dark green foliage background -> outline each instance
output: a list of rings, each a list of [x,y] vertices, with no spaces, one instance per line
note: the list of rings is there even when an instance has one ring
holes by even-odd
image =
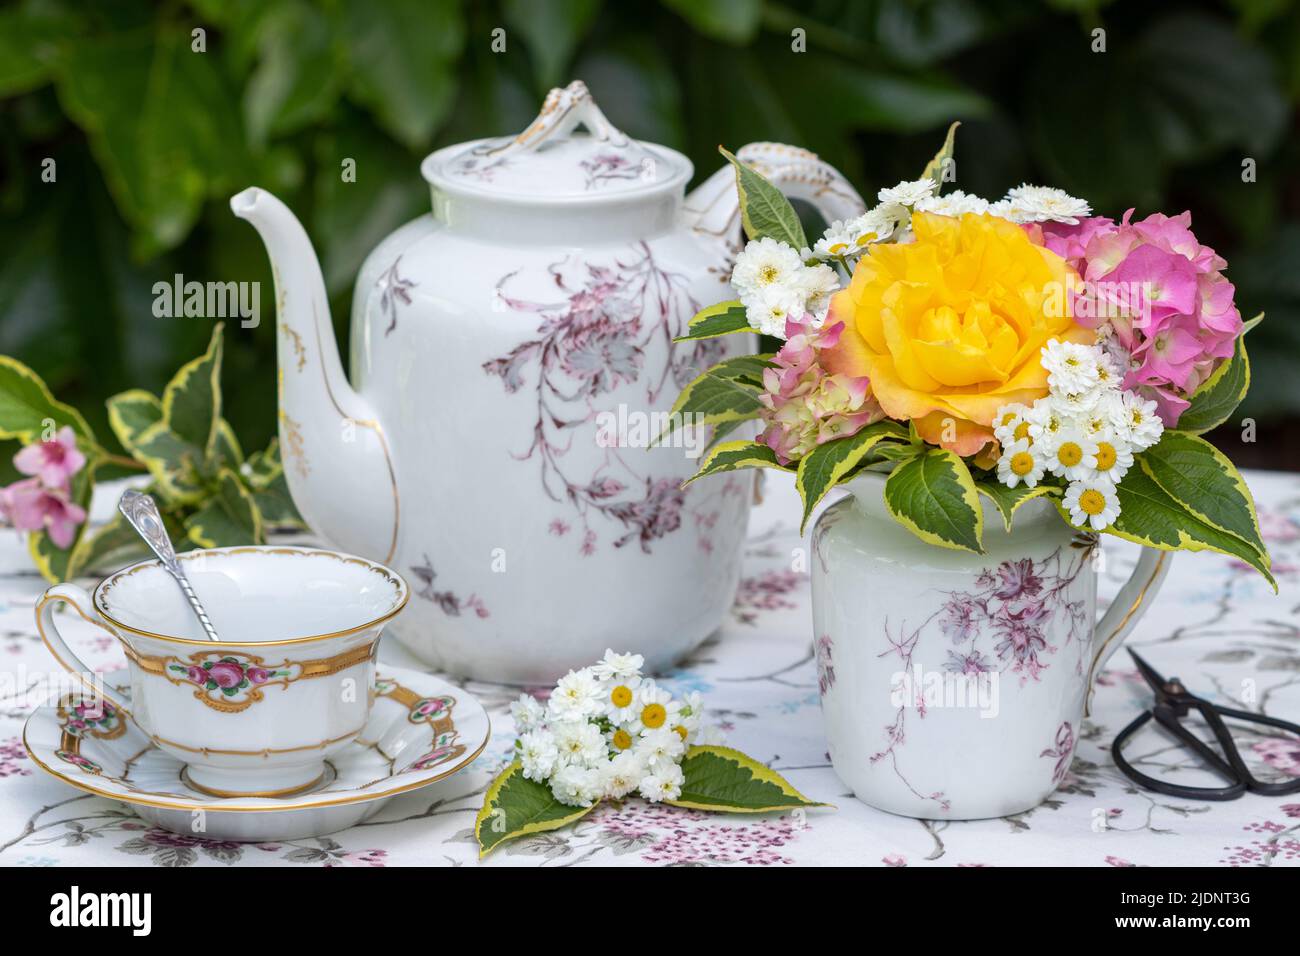
[[[582,77],[612,120],[634,135],[684,150],[704,177],[722,162],[715,149],[767,138],[810,147],[841,168],[865,193],[915,174],[933,153],[948,122],[959,118],[958,186],[993,197],[1023,180],[1046,182],[1086,196],[1104,213],[1192,210],[1198,235],[1229,259],[1242,314],[1270,313],[1250,339],[1256,382],[1242,413],[1273,420],[1300,411],[1300,144],[1294,117],[1300,86],[1300,3],[1289,0],[1160,3],[1083,0],[636,0],[507,0],[473,3],[444,0],[194,0],[184,2],[26,0],[0,9],[0,350],[29,363],[106,437],[102,399],[132,385],[158,391],[179,364],[203,351],[211,320],[154,318],[152,285],[180,273],[188,280],[261,280],[263,322],[255,331],[226,327],[225,411],[247,448],[261,447],[274,431],[274,303],[268,262],[252,229],[229,214],[227,197],[251,183],[272,189],[304,219],[321,256],[340,331],[344,330],[353,277],[364,255],[384,234],[429,206],[417,162],[437,145],[521,130],[549,87]],[[356,160],[356,183],[339,179],[343,158]],[[190,51],[194,29],[206,30],[207,53]],[[806,30],[807,53],[790,51],[795,29]],[[1242,183],[1245,158],[1256,160],[1258,182]],[[56,161],[57,182],[40,181],[46,158]],[[1096,28],[1105,29],[1106,53],[1091,53]],[[506,52],[490,50],[495,29],[505,28]]]

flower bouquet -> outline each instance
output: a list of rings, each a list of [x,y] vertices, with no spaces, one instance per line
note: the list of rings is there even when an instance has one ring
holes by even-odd
[[[1020,185],[995,202],[944,187],[952,167],[954,124],[942,148],[917,180],[878,191],[879,204],[852,221],[835,222],[810,247],[793,207],[770,182],[723,151],[735,166],[747,243],[730,280],[738,298],[696,314],[684,341],[757,331],[785,341],[778,352],[730,358],[704,371],[680,394],[663,437],[684,424],[715,426],[714,443],[694,478],[751,466],[794,472],[805,522],[829,489],[866,471],[885,473],[884,502],[893,518],[929,544],[981,553],[984,497],[993,503],[1010,532],[1016,508],[1032,498],[1048,497],[1070,525],[1165,550],[1212,550],[1240,558],[1273,582],[1250,491],[1229,459],[1200,435],[1227,421],[1249,387],[1250,369],[1243,336],[1263,317],[1242,322],[1222,258],[1194,237],[1189,215],[1094,216],[1088,202],[1051,187]],[[762,429],[756,440],[720,440],[754,418]]]
[[[641,674],[643,656],[607,650],[603,660],[562,677],[544,702],[525,693],[511,707],[517,736],[512,761],[490,785],[474,828],[482,857],[504,842],[576,823],[604,801],[615,802],[638,796],[646,801],[697,810],[752,813],[822,806],[804,796],[777,773],[736,750],[721,746],[721,730],[706,723],[701,695],[695,691],[679,698]]]

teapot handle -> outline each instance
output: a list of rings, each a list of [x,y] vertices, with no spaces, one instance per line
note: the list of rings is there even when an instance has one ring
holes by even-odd
[[[1168,572],[1172,557],[1170,552],[1143,547],[1134,570],[1096,626],[1093,639],[1093,660],[1089,672],[1085,716],[1090,713],[1097,675],[1149,608]]]
[[[866,205],[857,191],[839,171],[812,152],[798,147],[772,142],[755,142],[742,147],[736,154],[737,158],[776,185],[791,198],[809,201],[828,222],[856,217],[865,211]],[[734,236],[739,214],[739,202],[732,168],[728,165],[718,170],[687,197],[685,211],[694,230],[726,241]]]

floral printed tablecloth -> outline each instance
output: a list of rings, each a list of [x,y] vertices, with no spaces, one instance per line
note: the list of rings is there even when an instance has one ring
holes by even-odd
[[[1048,865],[1116,866],[1151,865],[1300,866],[1300,797],[1267,798],[1250,795],[1224,805],[1171,798],[1137,790],[1116,770],[1107,750],[1116,733],[1144,706],[1149,694],[1123,653],[1112,659],[1061,790],[1035,810],[1000,820],[930,823],[884,814],[854,800],[829,765],[820,717],[817,673],[810,646],[809,586],[796,527],[797,497],[787,481],[768,475],[764,500],[753,515],[743,582],[728,624],[665,681],[676,691],[699,690],[732,744],[783,773],[805,793],[838,805],[836,810],[758,817],[718,816],[648,805],[638,800],[598,810],[576,827],[519,841],[496,852],[483,866],[530,866],[686,864],[780,866],[841,864],[903,866]],[[490,774],[504,762],[512,742],[507,706],[516,691],[490,684],[467,683],[493,715],[495,734],[485,755],[469,770],[430,787],[397,797],[366,823],[335,835],[275,844],[234,844],[175,835],[146,825],[124,805],[75,790],[46,775],[28,759],[21,742],[21,728],[32,705],[25,690],[55,666],[36,634],[32,609],[43,588],[14,532],[0,532],[0,865],[316,866],[477,865],[471,828]],[[1281,591],[1278,597],[1245,565],[1216,555],[1179,555],[1154,607],[1129,640],[1165,675],[1179,675],[1194,691],[1228,704],[1300,721],[1300,476],[1249,473]],[[1149,774],[1177,775],[1180,782],[1207,785],[1189,756],[1156,730],[1146,730],[1130,746],[1130,758]],[[1243,746],[1266,772],[1300,774],[1300,743],[1241,735]],[[69,632],[86,660],[107,671],[124,665],[121,651],[108,635],[88,625]],[[1101,594],[1109,600],[1131,567],[1136,548],[1108,539]],[[412,664],[392,641],[380,657],[400,666]],[[112,500],[100,498],[95,512],[102,515]]]

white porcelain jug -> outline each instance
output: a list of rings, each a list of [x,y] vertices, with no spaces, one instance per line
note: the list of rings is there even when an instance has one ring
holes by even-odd
[[[351,385],[345,378],[335,343],[320,269],[304,228],[275,196],[253,187],[232,198],[233,211],[257,227],[272,259],[278,300],[281,441],[291,495],[312,528],[339,548],[383,561],[408,577],[416,593],[390,630],[425,662],[458,675],[515,683],[544,682],[599,657],[608,646],[643,653],[651,671],[666,667],[718,628],[734,597],[752,479],[741,475],[680,487],[696,465],[683,447],[647,448],[682,386],[739,344],[740,336],[674,345],[696,310],[728,297],[727,278],[741,238],[734,174],[724,167],[685,197],[693,166],[674,150],[632,140],[608,123],[581,82],[550,92],[537,119],[517,136],[461,144],[434,152],[421,166],[432,191],[433,211],[400,228],[370,253],[357,278],[351,325]],[[864,205],[846,180],[808,151],[775,144],[751,144],[739,157],[831,219],[857,215]]]
[[[838,776],[867,804],[898,814],[929,819],[970,819],[1011,815],[1037,806],[1060,785],[1069,769],[1094,678],[1148,608],[1168,570],[1171,554],[1144,547],[1132,575],[1100,621],[1096,617],[1096,565],[1101,548],[1096,535],[1075,533],[1044,498],[1023,502],[1009,534],[996,507],[984,501],[984,555],[960,552],[923,543],[894,519],[883,501],[884,476],[867,472],[849,484],[851,494],[827,509],[814,526],[812,576],[815,652],[829,753]]]

